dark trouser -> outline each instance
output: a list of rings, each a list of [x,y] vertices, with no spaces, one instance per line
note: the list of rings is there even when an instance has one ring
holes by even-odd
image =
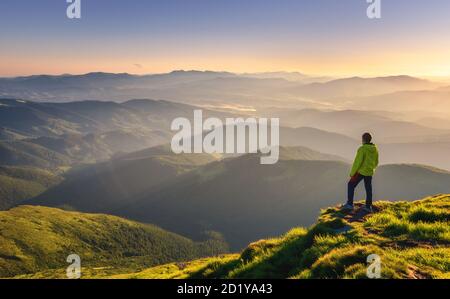
[[[366,192],[366,206],[370,207],[371,205],[372,207],[372,176],[364,176],[360,174],[357,174],[353,177],[352,177],[348,184],[348,202],[346,203],[353,205],[354,200],[354,196],[355,190],[358,184],[364,179],[364,183]]]

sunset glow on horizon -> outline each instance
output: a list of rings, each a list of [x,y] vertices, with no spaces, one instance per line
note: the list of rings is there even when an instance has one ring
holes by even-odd
[[[424,2],[403,0],[393,1],[383,1],[383,14],[381,20],[369,20],[366,15],[367,4],[365,0],[334,1],[328,0],[305,1],[291,0],[242,1],[232,0],[198,0],[134,1],[130,3],[115,0],[83,1],[83,16],[81,20],[69,20],[65,15],[66,1],[45,0],[41,1],[21,1],[5,0],[0,3],[0,34],[1,38],[0,57],[0,77],[7,77],[40,74],[81,74],[95,71],[139,74],[162,73],[180,69],[193,70],[229,71],[238,73],[284,71],[331,76],[372,76],[403,75],[446,77],[450,76],[450,2],[446,0],[433,0]]]

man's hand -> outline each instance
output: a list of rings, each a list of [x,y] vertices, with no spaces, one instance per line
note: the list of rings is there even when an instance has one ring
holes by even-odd
[[[357,181],[359,177],[359,173],[356,173],[353,177],[352,175],[350,181],[352,182],[356,182]]]

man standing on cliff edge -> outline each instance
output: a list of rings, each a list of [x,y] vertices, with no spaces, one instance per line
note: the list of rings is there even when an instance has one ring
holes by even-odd
[[[365,133],[362,137],[362,141],[363,145],[358,149],[350,174],[351,179],[348,183],[348,202],[343,206],[343,210],[352,211],[354,208],[354,195],[357,185],[362,181],[364,181],[366,192],[366,203],[362,210],[368,213],[373,213],[372,202],[373,191],[372,188],[372,178],[379,163],[379,154],[376,145],[372,143],[372,137],[370,133]]]

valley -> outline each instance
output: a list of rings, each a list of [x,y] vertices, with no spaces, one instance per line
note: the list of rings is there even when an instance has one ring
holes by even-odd
[[[362,132],[371,131],[380,152],[380,166],[374,179],[376,201],[411,202],[432,195],[449,193],[450,179],[450,128],[446,120],[447,99],[436,83],[407,76],[392,77],[327,79],[282,73],[248,74],[179,71],[160,75],[138,76],[123,74],[94,73],[74,76],[42,76],[0,81],[0,90],[7,98],[0,99],[0,229],[0,277],[59,277],[64,274],[65,254],[77,250],[86,264],[86,277],[106,277],[136,273],[137,277],[153,277],[147,269],[175,269],[181,263],[202,258],[193,266],[212,259],[234,261],[237,254],[253,241],[277,236],[297,226],[312,227],[323,208],[337,206],[345,201],[348,175]],[[203,118],[213,118],[223,123],[228,118],[280,118],[280,134],[279,161],[272,165],[260,165],[262,153],[174,153],[171,144],[175,132],[170,126],[177,117],[194,124],[196,110],[201,110]],[[406,94],[423,107],[422,111],[410,111],[404,99]],[[186,138],[192,142],[206,136],[208,131],[199,131]],[[399,94],[399,104],[393,108],[388,102]],[[356,198],[363,199],[365,194],[360,190]],[[150,100],[152,96],[171,100]],[[366,106],[372,99],[378,105]],[[424,88],[431,97],[424,98]],[[58,92],[64,87],[64,95]]]

